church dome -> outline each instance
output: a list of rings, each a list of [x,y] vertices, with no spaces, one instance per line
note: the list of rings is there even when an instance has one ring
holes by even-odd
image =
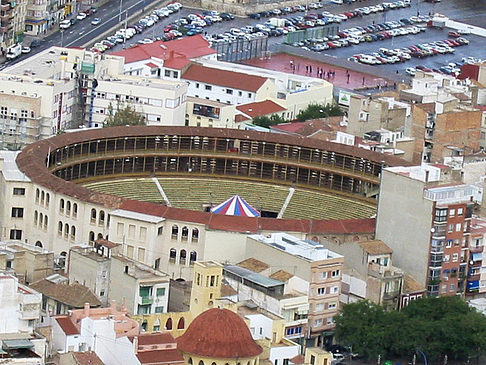
[[[177,339],[177,348],[184,352],[204,357],[228,359],[239,358],[251,358],[257,356],[262,352],[262,348],[254,341],[248,327],[242,318],[232,311],[225,309],[213,308],[202,313],[194,319],[184,334]]]

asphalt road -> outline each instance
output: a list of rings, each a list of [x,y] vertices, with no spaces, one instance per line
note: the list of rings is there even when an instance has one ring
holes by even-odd
[[[366,25],[409,17],[419,13],[423,15],[438,12],[455,20],[481,26],[486,27],[486,0],[443,0],[438,4],[427,3],[422,0],[412,0],[412,6],[405,8],[367,15],[360,18],[353,18],[340,24],[340,29]],[[95,16],[102,18],[102,23],[98,27],[90,24],[93,15],[75,24],[65,31],[62,35],[58,32],[47,37],[38,51],[54,45],[80,46],[119,23],[122,28],[125,24],[125,13],[120,17],[119,2],[110,1],[106,5],[99,8]],[[339,58],[347,58],[355,54],[373,52],[381,48],[400,48],[416,44],[446,39],[448,30],[429,29],[416,35],[401,36],[390,39],[361,44],[344,48],[329,50],[322,53]],[[414,59],[403,63],[374,66],[383,68],[393,72],[397,70],[401,73],[408,67],[423,65],[430,68],[438,68],[451,62],[458,61],[463,57],[473,56],[477,58],[486,59],[486,38],[472,35],[466,36],[470,41],[470,45],[457,47],[454,54],[439,55],[421,59]],[[166,19],[161,20],[152,27],[135,36],[124,45],[118,45],[111,51],[116,51],[129,46],[144,38],[153,38],[163,34],[163,28],[175,20],[190,13],[201,12],[197,9],[183,8],[180,12],[172,14]],[[204,28],[208,35],[225,32],[234,27],[238,28],[243,26],[264,23],[266,19],[255,20],[245,17],[236,17],[234,21],[223,22]],[[325,0],[325,5],[322,9],[311,12],[326,11],[333,13],[345,12],[360,7],[378,4],[384,2],[377,0],[362,0],[351,4],[339,5],[332,4]],[[138,12],[142,15],[142,10],[155,0],[123,0],[123,11],[127,10],[129,16]],[[283,41],[284,37],[271,37],[269,42],[270,46]],[[14,61],[19,62],[24,56]]]

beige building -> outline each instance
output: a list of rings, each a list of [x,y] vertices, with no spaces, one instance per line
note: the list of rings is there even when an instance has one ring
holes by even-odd
[[[21,0],[17,2],[3,2],[0,6],[0,50],[5,51],[6,53],[7,48],[22,41],[24,32],[26,11],[28,4],[28,0]]]
[[[100,239],[95,241],[94,246],[79,246],[70,250],[69,261],[69,281],[73,283],[80,283],[90,288],[104,305],[114,300],[124,304],[129,314],[133,315],[138,314],[142,315],[167,312],[169,292],[169,276],[137,261],[117,254],[119,245]]]
[[[334,326],[333,318],[339,311],[339,297],[341,293],[341,277],[343,269],[344,257],[326,248],[318,243],[314,243],[297,238],[285,233],[274,233],[267,235],[252,235],[247,238],[247,256],[255,258],[266,263],[274,270],[284,269],[307,283],[308,302],[309,306],[307,315],[308,321],[306,338],[312,338],[316,345],[321,346],[332,340],[332,330]]]
[[[185,120],[185,125],[192,126],[223,128],[238,128],[238,126],[235,122],[235,105],[229,105],[226,103],[200,98],[189,96],[187,99],[186,113]]]

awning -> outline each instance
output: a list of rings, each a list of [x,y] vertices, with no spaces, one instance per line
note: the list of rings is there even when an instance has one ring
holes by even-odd
[[[26,339],[15,339],[11,340],[2,340],[2,347],[9,350],[13,349],[32,348],[34,347],[34,345],[30,340]]]
[[[474,280],[476,281],[468,281],[467,284],[467,289],[470,290],[478,289],[479,287],[479,280]]]
[[[472,253],[472,260],[474,261],[478,261],[482,260],[482,253],[480,252],[478,253]]]

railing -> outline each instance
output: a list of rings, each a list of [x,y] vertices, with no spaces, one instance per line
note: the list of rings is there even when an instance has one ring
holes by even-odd
[[[147,297],[142,297],[141,304],[144,305],[152,304],[153,302],[153,298]]]

